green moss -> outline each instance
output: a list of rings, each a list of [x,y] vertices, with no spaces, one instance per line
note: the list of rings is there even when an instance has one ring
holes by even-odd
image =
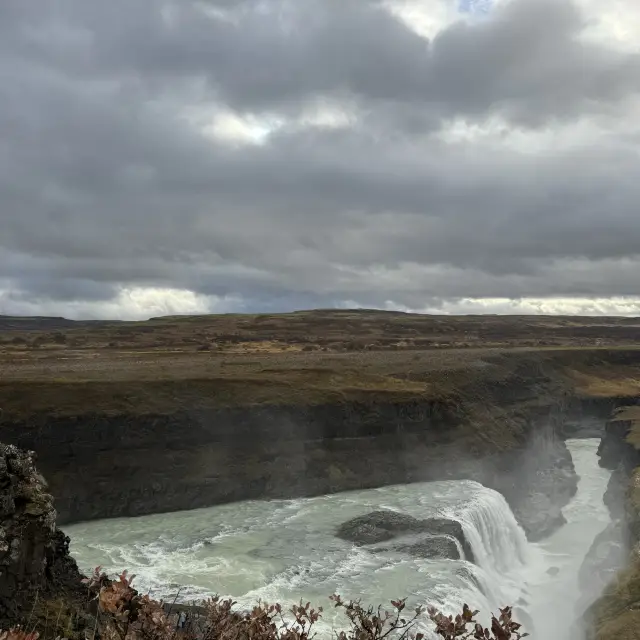
[[[640,559],[635,552],[631,565],[617,577],[615,581],[607,588],[602,596],[591,608],[591,613],[593,617],[596,640],[640,640]]]
[[[609,585],[601,597],[591,608],[596,640],[640,640],[640,466],[631,475],[626,496],[626,512],[628,525],[633,539],[638,542],[630,557],[629,566],[617,576],[613,583]]]
[[[626,499],[626,514],[629,528],[631,532],[632,538],[640,543],[640,466],[632,474],[629,483]]]

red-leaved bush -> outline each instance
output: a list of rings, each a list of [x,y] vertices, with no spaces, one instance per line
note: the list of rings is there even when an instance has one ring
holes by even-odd
[[[95,625],[93,630],[85,634],[88,640],[309,640],[316,636],[316,627],[323,610],[301,602],[286,610],[279,604],[258,603],[251,611],[237,611],[233,600],[216,597],[209,598],[199,607],[175,607],[140,594],[132,587],[133,577],[124,572],[115,580],[111,580],[98,566],[89,578],[83,579],[95,612]],[[408,610],[405,600],[392,601],[390,611],[381,606],[364,608],[359,601],[345,601],[337,594],[329,598],[346,615],[346,629],[335,633],[337,640],[423,640],[424,634],[417,631],[417,626],[426,613],[437,635],[445,640],[520,640],[528,635],[520,632],[520,625],[512,620],[512,608],[502,609],[498,618],[493,617],[490,630],[476,621],[477,612],[464,605],[462,612],[456,616],[446,616],[431,607]],[[0,640],[38,640],[40,636],[37,632],[27,632],[18,627],[0,633]]]

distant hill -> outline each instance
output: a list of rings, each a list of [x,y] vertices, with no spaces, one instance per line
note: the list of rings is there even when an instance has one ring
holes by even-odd
[[[114,324],[119,321],[86,320],[80,321],[76,321],[61,317],[33,316],[14,316],[0,315],[0,331],[45,331],[60,330],[90,326]]]

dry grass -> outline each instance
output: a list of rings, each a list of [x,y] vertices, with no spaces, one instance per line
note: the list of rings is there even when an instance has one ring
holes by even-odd
[[[630,428],[626,438],[627,442],[635,447],[635,448],[640,449],[640,406],[630,406],[619,409],[612,420],[618,422],[627,422],[630,424]]]
[[[606,588],[604,593],[598,601],[592,606],[591,611],[594,620],[595,634],[595,640],[640,640],[640,558],[635,550],[632,556],[629,566],[617,576],[613,582]]]
[[[640,351],[626,343],[640,341],[640,324],[634,319],[550,318],[538,317],[439,317],[368,311],[320,311],[278,315],[235,315],[165,318],[136,323],[72,323],[42,319],[15,320],[0,317],[0,404],[6,416],[52,415],[164,413],[227,406],[262,404],[315,404],[348,401],[436,399],[467,393],[476,382],[498,383],[522,376],[517,367],[525,365],[558,377],[567,389],[589,397],[636,396],[640,391]]]
[[[58,319],[20,319],[0,317],[0,342],[6,351],[45,348],[69,349],[114,349],[192,351],[208,348],[214,351],[234,354],[267,352],[272,353],[306,350],[326,350],[334,353],[367,350],[424,349],[487,347],[583,347],[616,346],[640,343],[640,320],[631,318],[575,318],[528,316],[429,316],[391,312],[358,310],[319,310],[286,314],[197,316],[160,318],[142,322],[88,322],[72,323]]]
[[[628,397],[640,395],[640,370],[623,367],[605,369],[601,368],[593,371],[569,371],[576,383],[576,389],[584,395],[592,397]]]

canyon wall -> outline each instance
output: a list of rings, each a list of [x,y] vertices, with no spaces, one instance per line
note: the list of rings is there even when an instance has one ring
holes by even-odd
[[[563,523],[561,508],[576,491],[576,476],[562,437],[598,432],[611,408],[611,400],[578,400],[559,390],[557,380],[525,364],[517,366],[506,380],[482,382],[443,399],[390,401],[373,397],[369,400],[303,405],[263,405],[159,414],[144,413],[111,415],[87,412],[73,416],[31,415],[27,420],[4,419],[0,424],[0,440],[38,452],[39,465],[55,497],[59,523],[198,508],[242,499],[289,498],[409,482],[454,478],[472,478],[503,493],[531,539],[538,539]]]
[[[614,470],[604,498],[612,517],[612,523],[595,542],[585,568],[585,576],[590,578],[584,583],[596,588],[601,584],[605,587],[601,597],[587,610],[586,617],[590,629],[589,640],[638,640],[640,636],[640,445],[640,406],[619,408],[607,423],[599,451],[601,466]],[[613,573],[611,568],[616,563],[625,567],[620,573]],[[621,557],[618,541],[622,541],[623,553]]]
[[[32,611],[33,625],[49,598],[59,599],[63,596],[71,601],[83,591],[80,581],[81,577],[75,562],[69,555],[69,541],[56,526],[56,513],[42,477],[35,469],[32,455],[15,447],[0,444],[0,630],[23,620],[26,611]],[[58,604],[58,618],[62,612]],[[42,607],[36,611],[38,601]]]

